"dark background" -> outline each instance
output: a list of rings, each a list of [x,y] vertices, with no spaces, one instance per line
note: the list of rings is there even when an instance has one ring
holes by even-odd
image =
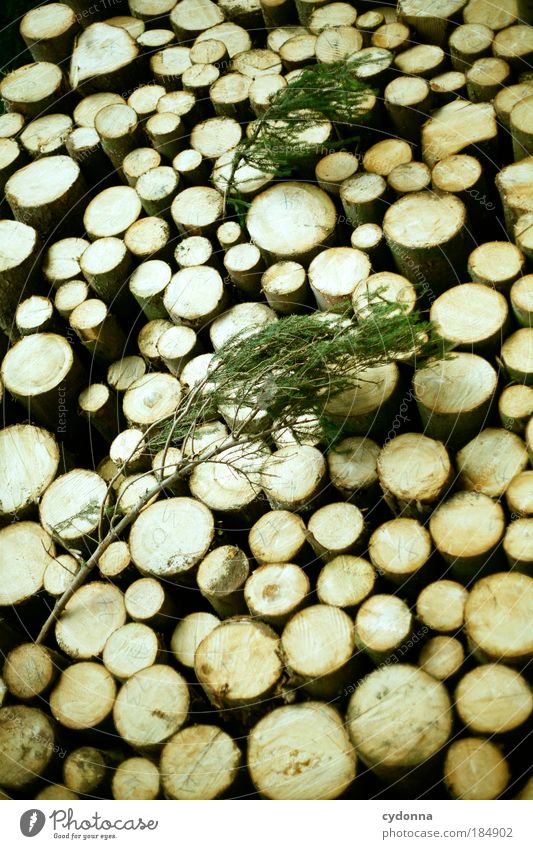
[[[25,46],[19,34],[19,24],[22,17],[27,11],[42,4],[33,0],[0,0],[0,75],[3,75],[10,70],[32,60],[30,54],[25,50]]]

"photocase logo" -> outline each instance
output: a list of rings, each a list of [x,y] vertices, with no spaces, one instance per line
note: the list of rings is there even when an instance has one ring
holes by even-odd
[[[40,833],[44,826],[46,821],[45,813],[37,809],[30,809],[22,814],[20,821],[20,829],[23,835],[27,837],[33,837]]]

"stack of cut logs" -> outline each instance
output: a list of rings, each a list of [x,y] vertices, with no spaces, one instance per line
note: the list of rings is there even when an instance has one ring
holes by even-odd
[[[0,116],[0,313],[4,428],[0,433],[0,793],[2,798],[214,799],[258,796],[273,799],[371,798],[377,794],[467,799],[533,798],[533,779],[527,779],[533,706],[528,665],[533,655],[533,32],[531,0],[402,0],[395,6],[318,0],[71,0],[41,6],[24,16],[19,27],[34,61],[3,76],[0,87],[5,113]],[[302,445],[285,426],[236,469],[222,462],[200,462],[188,479],[145,500],[173,465],[223,443],[238,418],[235,408],[216,411],[189,442],[154,456],[146,433],[177,410],[227,340],[295,313],[331,310],[348,300],[359,317],[376,291],[428,314],[453,354],[417,368],[404,360],[371,369],[357,389],[328,400],[328,411],[342,422],[342,440],[327,445],[311,419]],[[237,146],[268,108],[269,101],[312,64],[354,61],[354,73],[375,91],[361,135],[318,115],[306,169],[287,180],[243,162],[229,185]],[[107,547],[44,641],[35,639],[51,610],[94,550],[109,508],[126,517],[144,499],[134,522]],[[236,185],[248,211],[237,217],[227,197]]]

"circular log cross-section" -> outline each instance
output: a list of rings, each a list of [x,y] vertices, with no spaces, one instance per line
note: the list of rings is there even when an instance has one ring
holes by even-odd
[[[421,650],[418,661],[420,667],[438,680],[445,681],[455,676],[460,669],[465,659],[465,652],[462,643],[454,637],[444,636],[437,636],[428,640]]]
[[[398,271],[414,283],[421,285],[427,294],[432,291],[439,293],[450,285],[450,280],[456,279],[460,282],[466,271],[466,262],[468,254],[468,244],[465,231],[466,219],[465,206],[459,198],[447,193],[441,194],[426,192],[405,194],[386,211],[383,221],[383,230]]]
[[[255,517],[258,497],[260,493],[260,470],[269,454],[264,444],[259,442],[252,445],[245,443],[244,449],[238,445],[220,452],[214,461],[200,464],[195,467],[191,476],[189,485],[191,493],[210,508],[215,511],[237,515],[241,513]]]
[[[129,542],[132,559],[141,573],[149,576],[176,579],[194,567],[205,555],[209,549],[214,537],[214,520],[211,511],[204,505],[190,498],[174,498],[158,502],[146,508],[133,524],[130,533]]]
[[[498,378],[495,370],[489,362],[476,354],[458,353],[451,357],[433,362],[416,371],[413,378],[413,385],[415,396],[425,433],[430,437],[444,442],[447,446],[460,447],[477,434],[483,427],[488,414],[491,401],[496,390]]]
[[[118,693],[113,710],[114,723],[119,735],[133,748],[143,751],[157,751],[172,735],[176,733],[186,720],[189,708],[189,691],[185,679],[172,667],[162,664],[156,664],[136,673],[125,682]]]
[[[489,54],[494,36],[493,30],[484,24],[472,24],[459,25],[451,34],[449,40],[449,45],[452,67],[458,71],[467,71],[477,59]]]
[[[453,470],[447,451],[443,444],[421,434],[413,433],[406,433],[390,441],[383,449],[378,458],[377,466],[380,484],[389,507],[397,516],[420,518],[428,515],[445,494],[453,481]]]
[[[431,306],[430,317],[435,324],[438,334],[456,349],[474,352],[491,354],[499,351],[507,328],[509,311],[506,299],[501,293],[490,287],[479,283],[465,283],[449,289],[438,297]]]
[[[481,162],[473,156],[466,154],[456,154],[441,160],[435,165],[431,172],[431,179],[433,188],[440,191],[451,192],[458,195],[466,205],[470,217],[477,222],[483,209],[482,202],[486,200],[486,187]]]
[[[360,509],[355,505],[342,502],[334,502],[318,509],[309,519],[308,524],[307,538],[317,556],[326,562],[341,554],[355,553],[363,547],[363,541],[365,532],[364,517]]]
[[[20,32],[35,61],[42,61],[60,64],[65,61],[72,51],[75,36],[79,29],[79,22],[74,12],[68,5],[61,3],[50,3],[46,5],[30,10],[23,18],[20,24]]]
[[[192,328],[183,325],[179,325],[169,328],[160,338],[158,344],[158,350],[164,363],[172,375],[179,377],[187,363],[197,355],[201,349],[196,333]]]
[[[248,557],[236,546],[225,545],[213,549],[201,563],[198,570],[197,579],[198,587],[203,596],[207,599],[217,614],[222,618],[247,612],[244,600],[243,589],[249,574]]]
[[[523,327],[515,333],[508,337],[503,344],[501,350],[501,356],[503,365],[511,380],[517,383],[529,386],[533,385],[533,327]]]
[[[169,264],[159,259],[149,259],[136,268],[129,281],[129,288],[148,320],[167,318],[167,312],[163,304],[163,298],[164,292],[171,279],[172,273]]]
[[[320,310],[329,310],[350,300],[353,293],[357,286],[367,279],[371,272],[371,265],[367,254],[357,249],[345,247],[327,249],[316,256],[311,263],[309,269],[309,283]]]
[[[101,383],[92,384],[81,393],[78,400],[80,414],[84,416],[92,427],[99,431],[108,444],[117,436],[117,432],[120,426],[120,417],[117,411],[117,403],[116,398],[107,385]]]
[[[387,782],[413,778],[412,772],[420,765],[427,766],[431,776],[432,760],[447,742],[452,730],[452,711],[449,697],[444,685],[422,670],[410,665],[400,663],[378,668],[360,682],[349,702],[347,714],[347,728],[357,753],[363,762],[378,776]]]
[[[526,518],[520,518],[514,521],[509,524],[503,542],[503,546],[507,560],[511,569],[527,574],[533,577],[533,551],[532,547],[533,521],[530,517]]]
[[[525,266],[525,258],[519,247],[510,242],[502,241],[484,242],[474,249],[468,259],[468,272],[473,281],[494,287],[505,294],[509,292],[511,285],[523,274]]]
[[[326,471],[326,463],[320,451],[312,446],[302,445],[282,448],[272,454],[265,462],[261,476],[262,486],[272,508],[300,512],[309,510],[313,502],[321,493],[321,489],[325,483]]]
[[[66,787],[72,792],[79,794],[93,794],[95,790],[101,786],[105,780],[108,767],[104,753],[92,746],[83,746],[70,752],[63,762],[63,777]]]
[[[283,671],[279,637],[269,626],[247,617],[229,619],[210,631],[197,648],[195,656],[195,670],[196,676],[212,704],[219,709],[253,708],[264,709],[272,698]]]
[[[88,299],[90,291],[87,283],[83,280],[72,280],[63,284],[58,289],[54,301],[54,306],[57,312],[67,323],[71,314],[81,303]]]
[[[384,523],[373,532],[369,544],[369,553],[370,559],[377,571],[393,583],[407,589],[416,582],[417,573],[427,562],[431,553],[431,539],[427,530],[420,522],[413,518],[398,518]]]
[[[129,186],[134,188],[138,180],[144,173],[161,165],[161,155],[152,148],[146,147],[140,147],[130,151],[124,158],[122,162],[122,170],[125,178]]]
[[[34,292],[34,285],[39,264],[38,256],[39,240],[37,232],[34,228],[20,222],[7,219],[0,221],[0,284],[2,296],[2,301],[0,307],[0,328],[10,339],[13,333],[14,316],[21,299]]]
[[[304,687],[312,696],[326,700],[337,695],[354,675],[355,635],[353,622],[346,612],[339,608],[327,605],[317,604],[306,608],[293,616],[284,628],[282,636],[282,646],[288,668],[296,684]]]
[[[521,666],[529,660],[533,654],[533,636],[530,624],[533,610],[533,578],[516,572],[493,574],[481,579],[472,588],[465,607],[465,630],[471,646],[476,656],[483,662],[500,662]]]
[[[75,237],[70,237],[56,242],[49,247],[45,255],[42,267],[43,274],[49,283],[57,289],[64,283],[81,278],[80,259],[90,243],[86,239]]]
[[[420,192],[429,187],[431,180],[431,171],[425,163],[417,161],[412,161],[395,167],[388,176],[387,181],[390,188],[399,196],[410,193]]]
[[[416,611],[417,615],[424,625],[438,633],[454,633],[462,627],[464,622],[464,609],[468,596],[468,592],[465,587],[454,581],[443,580],[433,582],[423,589],[418,598],[416,604]]]
[[[161,582],[155,578],[147,577],[132,582],[126,590],[124,597],[124,602],[128,616],[134,621],[162,628],[169,624],[169,619],[174,619],[174,605]]]
[[[108,105],[97,113],[94,123],[96,130],[100,139],[102,148],[116,173],[122,177],[125,173],[123,169],[123,163],[125,158],[142,144],[143,139],[138,122],[138,115],[132,107],[121,103]]]
[[[212,613],[204,612],[198,612],[187,615],[178,622],[171,637],[170,646],[171,651],[176,659],[181,665],[193,670],[196,650],[204,638],[215,628],[220,624],[220,620]]]
[[[343,182],[340,189],[340,196],[348,223],[354,227],[369,223],[381,224],[387,205],[386,193],[387,189],[386,180],[380,174],[374,173],[360,172]]]
[[[496,799],[505,791],[510,779],[510,771],[508,763],[497,744],[489,740],[479,737],[467,737],[453,742],[447,750],[444,768],[444,781],[452,798],[463,800],[489,800]]]
[[[81,564],[75,558],[67,554],[57,556],[50,562],[46,568],[44,576],[44,590],[51,596],[58,599],[69,587],[80,568]]]
[[[43,774],[54,755],[55,741],[54,725],[50,717],[36,708],[16,704],[0,708],[0,780],[2,788],[18,790],[34,782],[36,778]]]
[[[106,304],[101,300],[90,297],[73,310],[69,318],[69,325],[92,356],[106,364],[110,364],[120,358],[126,346],[126,338],[114,315],[110,313]]]
[[[261,281],[262,290],[270,307],[277,312],[283,314],[298,312],[306,307],[310,302],[306,271],[300,263],[289,261],[283,261],[272,265],[263,273]]]
[[[508,507],[513,519],[523,517],[529,517],[533,516],[533,470],[527,470],[516,476],[510,483],[505,494]]]
[[[429,114],[431,102],[431,93],[428,81],[418,76],[403,76],[398,76],[389,83],[384,92],[384,102],[386,111],[397,134],[408,141],[418,143],[420,139],[420,129]]]
[[[54,63],[38,61],[28,64],[18,68],[5,76],[0,85],[0,95],[8,111],[19,113],[29,118],[37,118],[44,113],[53,109],[61,98],[61,94],[63,87],[63,75],[60,67]]]
[[[258,564],[291,562],[298,557],[306,542],[305,525],[302,518],[298,515],[285,510],[274,510],[266,513],[252,526],[248,539],[250,550]]]
[[[126,231],[141,216],[142,206],[141,201],[135,189],[128,186],[115,185],[100,192],[88,205],[85,211],[83,221],[86,232],[91,240],[107,237],[123,237]]]
[[[176,324],[185,324],[196,330],[200,330],[211,322],[223,310],[226,303],[227,295],[221,276],[217,270],[207,265],[199,265],[188,268],[183,268],[173,275],[164,293],[163,302],[167,313]]]
[[[446,104],[431,114],[431,118],[423,125],[421,133],[422,157],[429,167],[433,167],[438,161],[473,147],[477,155],[482,156],[485,161],[492,161],[493,150],[497,135],[497,124],[493,107],[490,103],[472,103],[459,97]]]
[[[510,292],[510,299],[512,310],[519,325],[525,328],[533,326],[533,275],[529,274],[520,278],[513,283]]]
[[[100,655],[110,635],[126,622],[126,611],[122,592],[111,584],[94,581],[77,590],[67,604],[64,612],[56,624],[56,637],[58,645],[68,656],[78,660],[85,660]]]
[[[339,197],[342,183],[354,175],[358,169],[359,162],[356,156],[346,151],[338,151],[327,155],[320,159],[315,168],[315,174],[319,187],[333,196]]]
[[[459,579],[469,580],[476,577],[480,569],[493,569],[497,559],[497,549],[505,531],[505,519],[502,506],[483,493],[462,491],[455,494],[443,502],[433,513],[430,519],[429,527],[436,549],[457,575]]]
[[[24,336],[39,332],[46,332],[54,329],[56,325],[53,305],[49,298],[42,296],[33,295],[21,302],[17,308],[15,316],[15,321],[17,329],[21,336]]]
[[[528,455],[525,444],[519,436],[503,428],[487,428],[481,432],[458,452],[456,456],[457,478],[460,489],[483,493],[497,499],[503,496],[512,479],[525,470],[529,463]]]
[[[397,303],[401,305],[405,313],[409,314],[414,310],[417,299],[417,293],[415,287],[404,276],[388,271],[384,271],[371,275],[357,284],[352,296],[352,304],[355,315],[359,318],[367,317],[370,313],[370,306],[385,301],[393,303]]]
[[[146,363],[138,356],[132,356],[128,357],[124,357],[109,366],[107,373],[107,381],[110,387],[117,392],[124,392],[137,380],[145,374],[146,370]]]
[[[131,622],[118,628],[109,636],[103,649],[102,658],[104,664],[110,673],[119,680],[125,680],[145,668],[153,665],[157,660],[159,649],[158,639],[155,631],[143,623]]]
[[[247,581],[244,590],[246,602],[251,615],[272,626],[279,628],[284,626],[291,617],[305,604],[310,591],[310,584],[309,579],[301,567],[291,563],[273,563],[264,565],[255,570]]]
[[[193,186],[177,194],[172,202],[171,209],[172,217],[179,232],[184,235],[214,236],[220,219],[223,214],[223,196],[215,189],[205,186]]]
[[[68,156],[60,155],[43,157],[18,170],[8,181],[5,188],[6,199],[13,212],[15,219],[33,227],[44,238],[48,238],[52,233],[64,231],[75,231],[80,221],[87,190],[85,182],[78,165]]]
[[[31,159],[37,159],[43,156],[66,154],[66,141],[73,128],[72,119],[67,115],[59,113],[41,117],[28,124],[20,135],[20,141],[23,151],[29,155]]]
[[[397,364],[392,361],[384,365],[358,370],[356,384],[349,389],[334,396],[327,403],[326,411],[331,419],[349,433],[367,436],[378,432],[383,433],[399,408],[400,375]]]
[[[327,460],[329,473],[332,484],[346,500],[358,503],[360,498],[363,502],[371,494],[377,492],[378,479],[377,468],[377,458],[381,450],[380,446],[371,439],[362,437],[349,437],[337,443],[327,454]]]
[[[370,563],[362,558],[349,555],[339,555],[328,562],[320,572],[317,580],[316,589],[319,601],[324,605],[343,608],[351,611],[357,607],[373,590],[376,578],[375,570]]]
[[[448,71],[438,74],[430,80],[430,87],[431,91],[438,103],[446,104],[458,98],[466,98],[467,94],[466,87],[466,75],[461,71]]]
[[[527,721],[533,711],[533,696],[525,679],[515,670],[501,663],[480,665],[466,674],[460,682],[455,692],[455,705],[459,716],[464,725],[474,733],[491,735],[507,733],[517,728]],[[498,697],[494,698],[496,692]]]
[[[247,228],[253,241],[270,261],[292,260],[300,262],[305,265],[332,239],[336,223],[336,209],[330,197],[318,187],[311,184],[284,182],[268,189],[254,199],[247,215]]]
[[[64,337],[54,334],[41,334],[37,333],[23,338],[9,350],[2,364],[2,378],[5,386],[27,409],[31,419],[35,419],[44,424],[52,431],[66,434],[71,426],[75,429],[76,422],[72,420],[67,411],[76,409],[77,398],[86,379],[83,375],[81,367],[69,343]]]
[[[169,217],[172,202],[178,190],[178,175],[172,167],[164,165],[147,171],[138,178],[135,189],[141,201],[144,210],[148,216],[159,216],[163,218]]]
[[[178,5],[174,6],[170,14],[171,25],[179,41],[186,44],[190,43],[202,33],[220,24],[224,19],[224,15],[220,8],[211,0],[183,0]]]
[[[234,740],[224,731],[214,725],[194,725],[181,730],[166,743],[161,754],[160,765],[161,777],[165,798],[183,800],[207,800],[219,798],[236,780],[241,763],[242,755]]]
[[[88,246],[80,260],[80,270],[97,296],[113,309],[123,310],[128,305],[124,296],[126,289],[125,281],[131,269],[132,260],[123,240],[116,237],[108,237],[98,239]]]
[[[29,599],[43,588],[44,573],[55,555],[55,545],[48,532],[35,522],[19,522],[11,524],[0,530],[0,606],[16,605]]]
[[[114,541],[109,546],[99,559],[98,566],[100,573],[103,578],[113,582],[119,582],[131,569],[131,558],[128,545],[123,541]]]
[[[335,799],[347,789],[355,778],[356,770],[356,757],[340,716],[334,708],[320,702],[311,702],[285,706],[272,711],[255,726],[250,733],[248,748],[248,767],[253,783],[262,796],[276,800],[307,799]]]
[[[533,97],[528,97],[516,104],[513,108],[510,117],[511,130],[513,137],[513,148],[515,162],[523,158],[533,154],[533,123],[531,119],[531,110],[533,106]]]
[[[256,299],[260,296],[261,280],[265,267],[258,247],[250,243],[245,243],[231,247],[226,253],[224,259],[224,265],[234,285],[242,291],[244,295],[252,300]]]
[[[133,473],[146,471],[149,467],[150,461],[141,429],[131,428],[120,432],[111,444],[109,453],[111,462],[115,464],[117,472],[124,473]],[[119,486],[122,480],[115,481],[115,486]]]
[[[243,338],[256,332],[267,325],[277,320],[277,316],[273,309],[264,304],[252,302],[245,302],[236,305],[225,312],[214,321],[209,330],[210,338],[215,351],[227,343],[234,337],[239,335]]]
[[[42,696],[51,686],[58,672],[59,655],[39,645],[32,643],[23,643],[12,650],[7,656],[2,672],[2,676],[9,691],[16,699],[27,700]]]
[[[40,502],[39,512],[42,525],[51,532],[55,534],[69,547],[91,546],[90,537],[99,526],[102,510],[108,496],[106,483],[97,473],[82,469],[74,469],[56,479],[46,491]]]
[[[60,459],[59,448],[52,434],[45,430],[31,425],[17,424],[3,429],[0,433],[0,476],[3,482],[0,494],[0,523],[15,517],[20,518],[32,510],[57,473]]]
[[[75,731],[81,731],[99,726],[111,713],[115,699],[116,687],[114,679],[101,663],[89,662],[79,662],[71,665],[63,672],[50,696],[50,711],[57,721],[66,728]]]
[[[363,158],[363,166],[365,171],[387,177],[396,166],[410,162],[413,158],[411,146],[405,141],[401,139],[391,138],[378,142],[368,149]]]
[[[113,798],[119,800],[128,800],[132,801],[141,800],[152,801],[158,797],[160,789],[160,774],[157,766],[149,759],[142,757],[130,757],[120,763],[113,775],[111,783]]]
[[[509,80],[510,74],[510,68],[507,62],[499,58],[491,57],[482,57],[474,62],[466,72],[467,91],[469,100],[474,103],[487,102],[492,101],[496,95]],[[528,155],[526,150],[522,155]],[[516,159],[522,158],[516,155]]]
[[[173,414],[179,404],[181,397],[181,389],[178,380],[171,375],[160,372],[150,372],[137,380],[126,390],[123,401],[123,408],[124,414],[130,426],[145,430],[152,425]]]
[[[157,484],[157,479],[152,475],[143,474],[139,475],[128,476],[121,481],[116,491],[117,495],[116,512],[125,515],[132,510],[142,506],[142,500]],[[155,499],[154,495],[147,503],[152,503]]]
[[[0,139],[16,138],[19,135],[25,124],[25,117],[19,113],[13,112],[6,112],[0,116]]]
[[[376,665],[385,664],[390,658],[394,661],[397,657],[396,653],[400,652],[401,657],[412,633],[414,620],[406,602],[394,595],[376,594],[368,598],[361,604],[355,619],[355,635],[356,645],[366,653]]]

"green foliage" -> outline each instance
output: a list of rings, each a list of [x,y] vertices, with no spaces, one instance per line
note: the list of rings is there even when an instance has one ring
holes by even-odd
[[[151,437],[149,446],[155,450],[167,445],[180,445],[201,424],[218,416],[216,410],[237,404],[246,417],[245,425],[233,431],[234,437],[245,431],[255,432],[257,421],[262,429],[255,437],[269,438],[274,423],[293,427],[298,416],[315,416],[328,439],[343,437],[342,426],[328,412],[328,401],[360,384],[363,371],[398,359],[416,357],[418,361],[442,354],[442,344],[428,322],[423,321],[418,313],[407,314],[403,308],[378,296],[358,321],[348,309],[339,314],[318,312],[308,315],[293,315],[282,318],[252,333],[248,331],[233,338],[216,353],[207,379],[193,389],[172,420],[166,421]]]
[[[351,136],[326,143],[331,150],[359,140],[354,132],[368,119],[372,90],[358,79],[356,74],[357,66],[355,62],[338,62],[333,64],[317,64],[305,68],[299,76],[272,97],[269,107],[262,116],[250,125],[251,132],[236,148],[227,190],[228,202],[242,212],[235,177],[238,168],[248,165],[279,179],[295,175],[304,168],[316,156],[316,152],[322,145],[313,140],[313,132],[321,122],[329,121]]]

